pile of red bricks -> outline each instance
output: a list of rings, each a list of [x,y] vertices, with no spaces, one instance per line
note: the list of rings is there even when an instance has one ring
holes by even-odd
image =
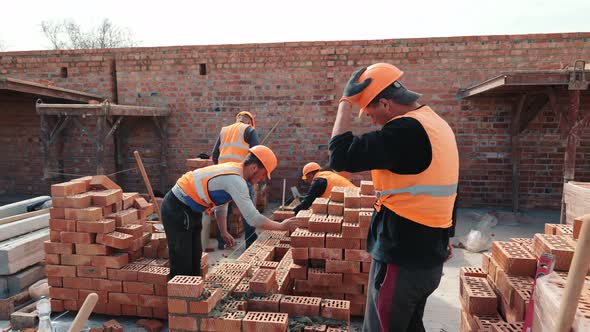
[[[234,202],[229,202],[233,205],[229,219],[230,224],[229,227],[229,233],[234,237],[238,237],[244,232],[243,219],[241,213],[237,207]],[[217,234],[217,222],[214,215],[210,215],[211,224],[210,231],[210,235],[209,233],[210,238],[216,238]]]
[[[482,268],[470,267],[461,268],[460,285],[460,298],[462,306],[461,331],[465,332],[476,331],[520,331],[522,326],[533,289],[533,278],[536,272],[537,261],[541,254],[548,253],[555,255],[555,269],[557,273],[566,276],[573,257],[577,236],[574,236],[574,227],[570,225],[563,225],[545,224],[545,234],[537,234],[532,238],[514,238],[509,241],[493,241],[491,253],[483,253]],[[590,288],[586,292],[590,301]],[[586,313],[590,312],[584,308],[578,308]],[[543,305],[536,302],[536,306]],[[542,296],[541,293],[534,296]]]
[[[291,235],[292,257],[295,264],[300,267],[300,271],[294,279],[293,295],[312,296],[337,300],[346,300],[350,302],[350,315],[363,316],[365,307],[369,272],[371,263],[371,256],[366,252],[365,244],[375,198],[373,184],[369,181],[361,181],[361,188],[355,188],[333,187],[330,198],[317,198],[312,204],[311,211],[305,210],[298,213],[297,217],[306,222],[304,227],[294,230]]]
[[[116,316],[125,315],[166,319],[168,315],[167,308],[168,251],[165,233],[151,233],[155,230],[146,219],[154,210],[153,204],[149,203],[137,193],[123,193],[120,187],[105,176],[93,176],[73,180],[69,182],[52,185],[51,190],[53,205],[50,211],[50,241],[45,242],[46,268],[53,311],[78,310],[89,293],[98,293],[99,299],[94,312]],[[203,269],[207,268],[206,255],[203,260]]]

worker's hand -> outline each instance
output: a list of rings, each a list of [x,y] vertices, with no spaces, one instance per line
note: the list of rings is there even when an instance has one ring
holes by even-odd
[[[448,248],[448,256],[445,261],[446,262],[452,259],[453,255],[453,248],[451,243],[449,241]]]
[[[235,241],[233,237],[227,232],[226,232],[222,234],[222,237],[226,244],[226,248],[232,248],[234,245]]]
[[[362,82],[358,83],[358,79],[367,68],[363,67],[352,74],[347,84],[344,89],[342,99],[341,97],[340,102],[345,101],[350,102],[348,103],[353,104],[357,102],[360,96],[360,93],[371,83],[371,78],[367,78]]]
[[[300,227],[305,224],[304,220],[302,220],[296,217],[292,217],[282,221],[281,223],[283,226],[283,230],[287,230],[294,229],[298,227]]]

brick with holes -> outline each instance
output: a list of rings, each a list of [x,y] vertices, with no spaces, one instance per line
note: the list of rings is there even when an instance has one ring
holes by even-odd
[[[484,272],[482,268],[476,267],[461,267],[460,272],[460,276],[468,276],[473,277],[486,278],[488,274]]]
[[[250,278],[249,286],[251,291],[256,294],[267,294],[271,293],[276,286],[276,273],[274,270],[266,269],[259,269],[253,273],[251,280]]]
[[[312,297],[292,296],[286,295],[281,299],[280,306],[280,312],[288,314],[294,316],[320,316],[320,303],[322,299],[318,297]]]
[[[314,214],[328,215],[328,206],[329,200],[328,198],[324,198],[318,197],[312,203],[312,204],[311,208]]]
[[[576,245],[570,236],[564,235],[557,235],[535,234],[534,239],[534,247],[535,253],[538,257],[543,253],[549,253],[555,256],[555,270],[568,271],[572,260]]]
[[[202,300],[198,301],[189,301],[189,312],[193,314],[208,314],[217,304],[221,300],[223,292],[222,288],[210,289],[210,295],[206,298]]]
[[[333,216],[343,216],[344,212],[344,203],[331,201],[328,204],[328,215]]]
[[[466,310],[473,314],[488,315],[492,315],[497,312],[498,300],[496,295],[487,280],[488,279],[483,278],[464,276],[460,276],[460,295]]]
[[[281,294],[269,294],[271,295],[259,296],[254,296],[247,300],[247,307],[249,311],[266,312],[279,312],[279,304],[281,300],[282,296]]]
[[[148,265],[138,271],[138,281],[147,282],[155,284],[166,284],[168,281],[168,276],[171,270],[167,267],[156,266],[152,266]]]
[[[270,332],[281,331],[286,331],[288,326],[288,315],[283,313],[276,313],[256,312],[252,311],[247,313],[242,322],[243,332],[253,332],[266,331]]]
[[[497,262],[500,267],[509,274],[529,276],[533,276],[535,272],[537,261],[535,257],[527,251],[518,243],[505,241],[494,241],[492,247],[492,256]]]
[[[319,286],[334,286],[334,287],[342,285],[343,277],[342,273],[330,273],[326,272],[323,268],[308,268],[308,281],[313,284]]]
[[[115,231],[115,232],[104,234],[97,234],[96,241],[97,243],[105,245],[111,247],[119,249],[123,249],[128,248],[132,245],[133,239],[131,235]]]
[[[291,246],[295,248],[305,248],[314,247],[321,248],[325,247],[325,233],[311,232],[305,229],[298,228],[296,231],[291,234]]]
[[[309,232],[323,233],[328,232],[333,233],[337,233],[341,232],[342,222],[342,217],[335,217],[337,218],[325,216],[312,215],[308,223]]]
[[[321,311],[320,315],[324,318],[348,321],[350,320],[350,301],[343,300],[323,299],[321,302]]]

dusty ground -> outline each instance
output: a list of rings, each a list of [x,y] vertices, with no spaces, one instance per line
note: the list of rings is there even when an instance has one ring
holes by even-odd
[[[475,253],[460,249],[455,249],[453,258],[445,265],[443,278],[438,289],[428,300],[424,320],[427,331],[446,332],[459,331],[460,307],[458,298],[459,288],[459,269],[463,266],[481,266],[481,253]],[[517,216],[509,212],[486,209],[460,209],[457,231],[453,243],[459,242],[488,213],[495,217],[498,221],[497,225],[493,227],[491,235],[494,240],[503,240],[515,237],[532,237],[534,233],[543,232],[544,223],[559,223],[559,211],[529,211]],[[233,250],[215,251],[209,254],[210,271],[223,259],[236,259],[243,250],[243,235],[238,244],[238,248]],[[53,315],[54,323],[56,332],[66,331],[74,316],[72,312],[57,318],[59,315]],[[118,321],[124,325],[126,331],[142,331],[134,325],[137,318],[117,317]],[[93,315],[87,326],[96,326],[112,318],[102,315]],[[362,319],[352,319],[351,326],[351,331],[358,331],[362,325]],[[215,247],[216,241],[212,239],[209,243],[209,247]],[[5,321],[0,321],[0,327],[5,327],[9,323]],[[271,211],[277,205],[271,205],[266,211]]]

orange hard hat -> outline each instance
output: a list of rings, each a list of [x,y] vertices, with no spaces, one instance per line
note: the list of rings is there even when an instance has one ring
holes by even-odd
[[[277,159],[274,153],[271,149],[266,146],[262,145],[257,145],[250,148],[249,151],[260,160],[263,165],[267,171],[267,175],[268,179],[271,179],[271,172],[276,168],[277,164]]]
[[[314,162],[310,162],[303,167],[302,174],[303,174],[302,179],[305,180],[307,179],[307,174],[309,174],[311,172],[316,171],[321,169],[321,167],[318,163]]]
[[[372,79],[370,83],[361,93],[358,100],[358,104],[360,109],[359,116],[360,117],[370,102],[382,91],[402,76],[403,72],[395,66],[387,63],[377,63],[368,67],[361,75],[358,80],[359,83],[368,78]]]
[[[256,128],[255,124],[254,115],[251,113],[247,111],[241,111],[236,115],[236,119],[237,121],[239,117],[243,115],[248,116],[250,118],[252,127]]]

